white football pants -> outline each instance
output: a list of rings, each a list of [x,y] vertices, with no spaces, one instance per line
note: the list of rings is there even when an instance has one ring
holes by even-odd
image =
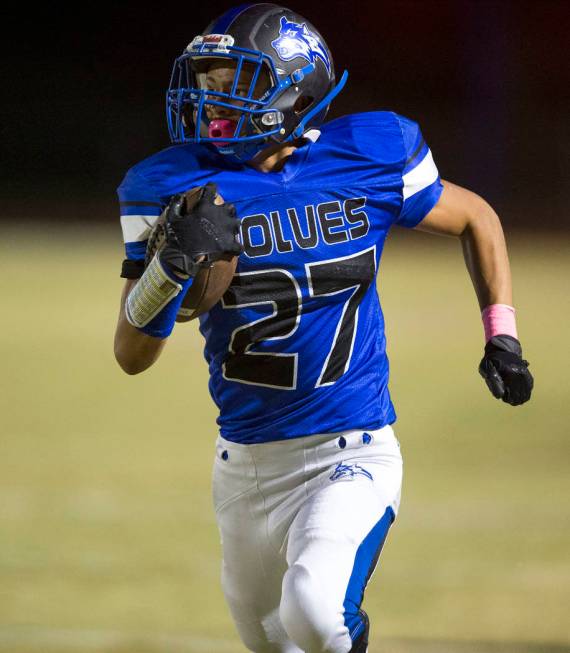
[[[389,529],[399,507],[403,460],[391,426],[376,431],[348,431],[343,433],[314,435],[285,441],[248,445],[236,444],[218,437],[213,482],[214,501],[223,550],[222,584],[226,599],[245,647],[256,653],[348,653],[365,627],[359,611],[365,589]]]

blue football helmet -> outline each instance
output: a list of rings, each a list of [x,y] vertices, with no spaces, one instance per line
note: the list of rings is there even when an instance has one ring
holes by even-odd
[[[268,145],[295,140],[322,123],[332,100],[344,87],[348,74],[345,70],[337,85],[331,54],[323,38],[309,22],[291,10],[272,4],[243,4],[228,11],[209,25],[201,35],[196,36],[175,61],[166,98],[167,122],[172,143],[212,143],[222,153],[247,161]],[[230,92],[221,92],[208,89],[204,80],[210,66],[226,59],[229,67],[236,67]],[[230,111],[235,120],[221,120],[210,118],[216,111],[215,107]]]

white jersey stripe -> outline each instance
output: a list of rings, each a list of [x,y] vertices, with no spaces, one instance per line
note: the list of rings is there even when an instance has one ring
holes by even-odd
[[[436,181],[439,173],[433,159],[432,153],[429,149],[422,161],[412,170],[402,177],[404,183],[403,192],[403,198],[405,200],[427,187]]]
[[[137,215],[121,215],[121,225],[124,239],[124,243],[131,242],[143,241],[147,239],[153,226],[156,222],[159,216]]]
[[[317,141],[321,134],[321,131],[317,129],[311,129],[309,130],[303,134],[303,137],[309,140],[313,143]]]

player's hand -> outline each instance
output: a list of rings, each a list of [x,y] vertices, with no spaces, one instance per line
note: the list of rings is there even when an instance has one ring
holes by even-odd
[[[243,250],[238,238],[239,222],[233,204],[227,203],[219,205],[215,203],[217,189],[215,183],[208,183],[201,190],[197,201],[189,211],[185,204],[185,197],[181,194],[173,196],[166,210],[165,232],[166,242],[160,253],[161,261],[172,267],[176,273],[193,277],[201,267],[208,267],[212,262],[221,258],[225,255],[239,255]]]
[[[508,335],[498,335],[491,338],[485,346],[485,354],[479,366],[479,371],[485,380],[494,397],[514,406],[529,401],[534,382],[533,378],[528,369],[529,362],[522,359],[522,349],[518,340]]]

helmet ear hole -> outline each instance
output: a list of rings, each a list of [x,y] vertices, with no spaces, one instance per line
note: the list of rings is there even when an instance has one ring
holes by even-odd
[[[294,112],[298,115],[305,111],[313,104],[314,98],[309,96],[300,96],[296,101],[293,107]]]

